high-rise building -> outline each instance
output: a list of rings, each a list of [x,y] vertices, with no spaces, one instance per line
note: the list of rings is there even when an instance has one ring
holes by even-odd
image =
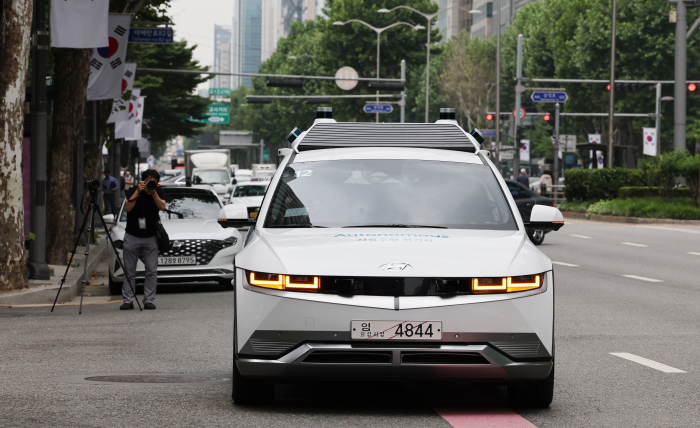
[[[246,73],[257,73],[261,62],[262,42],[263,0],[234,0],[234,11],[233,26],[235,35],[233,37],[236,43],[233,50],[233,56],[237,59],[232,62],[235,64],[234,72]],[[234,88],[240,85],[244,85],[248,87],[252,87],[252,82],[251,77],[242,77],[234,84]]]
[[[280,38],[288,36],[293,22],[299,21],[304,22],[315,19],[316,16],[322,14],[323,0],[263,0],[262,47],[262,60],[264,61],[269,58],[276,49],[277,43]]]
[[[219,72],[230,73],[232,64],[231,60],[232,52],[232,27],[215,25],[214,32],[214,62],[212,71]],[[231,88],[231,76],[221,75],[216,75],[210,82],[210,88]]]
[[[473,0],[438,0],[439,7],[438,24],[443,43],[463,30],[471,34],[472,20],[472,16],[469,12],[472,8]]]
[[[492,0],[474,0],[473,8],[479,13],[473,13],[473,20],[471,28],[471,37],[487,37],[493,34],[493,6],[494,4]]]
[[[501,0],[501,4],[500,19],[497,7],[497,0],[474,0],[474,8],[482,12],[474,15],[471,31],[472,37],[482,37],[489,36],[496,33],[496,27],[500,25],[501,34],[512,24],[515,14],[523,7],[527,4],[537,0]]]

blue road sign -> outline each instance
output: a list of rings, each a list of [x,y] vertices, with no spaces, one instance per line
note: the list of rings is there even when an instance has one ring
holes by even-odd
[[[495,130],[481,130],[483,136],[486,137],[494,137],[495,139],[496,134]]]
[[[536,102],[559,103],[563,103],[567,101],[568,97],[565,92],[533,92],[531,96],[532,101]]]
[[[389,104],[383,105],[372,104],[368,104],[364,106],[364,112],[367,113],[380,113],[387,114],[392,112],[393,111],[393,107]]]
[[[174,32],[173,28],[130,28],[128,42],[131,43],[165,44],[172,44],[173,40]]]

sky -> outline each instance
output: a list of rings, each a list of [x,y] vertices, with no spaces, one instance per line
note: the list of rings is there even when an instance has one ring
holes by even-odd
[[[198,45],[194,53],[194,57],[201,64],[209,67],[213,66],[214,52],[214,25],[232,25],[233,13],[233,1],[229,0],[173,0],[170,12],[174,22],[175,40],[186,40],[189,45],[194,44]],[[208,88],[208,83],[199,84],[199,89]]]

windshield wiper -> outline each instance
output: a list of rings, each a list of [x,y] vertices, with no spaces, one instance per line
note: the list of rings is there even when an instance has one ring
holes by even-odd
[[[378,228],[382,227],[391,228],[431,228],[448,229],[444,226],[426,225],[417,225],[395,224],[371,224],[369,225],[363,225],[343,226],[343,228],[359,228],[363,227],[370,228]]]
[[[169,214],[173,214],[178,216],[179,219],[184,219],[184,214],[177,212],[169,210],[165,209],[167,210],[163,210]]]
[[[266,228],[328,228],[325,226],[319,226],[308,224],[292,224],[288,225],[277,225],[263,226]]]

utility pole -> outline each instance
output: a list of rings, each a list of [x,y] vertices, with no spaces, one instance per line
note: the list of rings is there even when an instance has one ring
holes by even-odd
[[[613,161],[613,143],[614,139],[613,135],[614,129],[614,105],[615,83],[615,51],[616,29],[616,6],[617,0],[613,0],[612,5],[612,26],[611,31],[612,35],[611,48],[610,90],[609,125],[608,141],[607,162],[608,168],[612,168],[614,164]],[[556,162],[558,154],[554,156]]]
[[[521,94],[518,88],[521,86],[522,72],[523,42],[523,35],[519,33],[517,41],[517,51],[516,74],[515,114],[514,131],[514,145],[516,149],[514,153],[514,170],[513,172],[514,178],[517,178],[520,168],[520,143],[518,139],[518,128],[520,124]]]
[[[264,143],[264,139],[261,139],[260,142],[260,151],[259,160],[260,164],[262,164],[264,163],[263,158],[264,160],[264,148],[265,144]]]
[[[661,84],[657,82],[656,87],[656,97],[655,110],[656,116],[655,121],[656,137],[657,141],[656,148],[656,155],[660,154],[659,153],[660,143],[660,137],[661,115],[661,97],[662,91]]]
[[[497,11],[496,15],[497,19],[496,30],[497,34],[496,36],[497,40],[496,63],[496,101],[495,134],[496,156],[496,160],[495,164],[501,174],[500,157],[500,22],[501,0],[497,0]]]
[[[35,30],[33,60],[32,102],[31,147],[31,209],[30,218],[31,230],[35,235],[29,255],[29,263],[33,269],[33,279],[41,279],[45,280],[50,278],[50,271],[45,257],[46,247],[46,195],[47,191],[46,162],[47,157],[46,130],[47,115],[46,104],[46,53],[48,49],[48,34],[46,22],[46,0],[35,0],[34,18]]]
[[[680,150],[686,147],[686,89],[685,85],[687,72],[687,7],[684,0],[679,0],[676,4],[675,54],[674,75],[675,82],[674,89],[674,133],[673,142],[674,150]]]
[[[405,86],[404,88],[401,92],[400,119],[400,123],[405,123],[405,103],[406,97]],[[405,81],[405,70],[406,64],[405,60],[401,60],[401,79]]]
[[[554,148],[554,159],[553,184],[558,186],[559,172],[559,135],[560,113],[560,104],[556,102],[555,109],[555,125]]]

